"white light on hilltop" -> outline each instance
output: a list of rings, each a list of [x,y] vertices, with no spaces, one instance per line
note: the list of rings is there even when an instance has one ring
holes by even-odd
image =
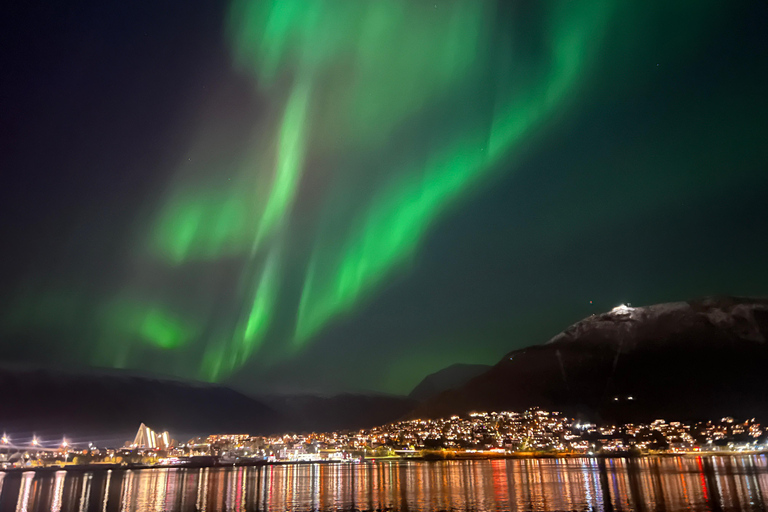
[[[614,307],[611,311],[612,314],[629,314],[635,309],[624,304],[621,304],[618,306]]]

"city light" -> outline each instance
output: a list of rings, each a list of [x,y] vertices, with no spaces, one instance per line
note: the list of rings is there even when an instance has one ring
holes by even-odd
[[[569,417],[561,412],[531,408],[523,411],[476,412],[442,418],[405,420],[365,429],[306,433],[287,433],[269,436],[252,436],[246,433],[218,434],[195,438],[181,444],[170,438],[168,431],[158,434],[142,423],[132,444],[128,442],[121,448],[97,448],[91,441],[81,455],[88,455],[87,464],[158,466],[183,466],[188,464],[247,465],[286,462],[328,462],[357,463],[374,460],[424,458],[488,458],[551,455],[565,456],[574,455],[608,456],[626,454],[743,453],[764,450],[768,431],[753,419],[742,421],[729,416],[718,420],[692,423],[659,419],[649,423],[597,424]],[[27,457],[40,466],[69,464],[70,444],[65,437],[56,449],[43,447],[35,435],[30,445],[41,448]],[[2,435],[2,444],[10,445],[9,437]]]

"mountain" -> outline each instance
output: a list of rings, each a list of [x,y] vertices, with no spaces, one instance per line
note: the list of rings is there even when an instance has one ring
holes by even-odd
[[[413,409],[417,403],[405,397],[358,395],[351,394],[326,397],[295,395],[251,397],[224,386],[145,375],[127,371],[82,369],[63,370],[19,367],[0,367],[0,432],[31,438],[34,433],[41,439],[59,443],[62,438],[92,440],[114,445],[133,438],[140,424],[144,423],[156,431],[168,430],[172,437],[182,442],[196,436],[214,433],[248,433],[254,435],[266,435],[274,433],[366,428],[394,421]]]
[[[110,442],[132,439],[141,422],[158,431],[168,430],[178,441],[185,441],[194,435],[221,432],[245,432],[253,434],[268,434],[280,431],[287,424],[284,416],[260,402],[223,386],[165,379],[108,371],[84,371],[70,372],[58,370],[26,368],[0,368],[0,389],[2,393],[0,404],[0,429],[10,433],[31,436],[33,432],[42,438],[60,439],[64,436],[71,438],[104,438]]]
[[[473,378],[489,370],[492,366],[480,364],[460,364],[455,364],[431,374],[425,377],[411,392],[408,396],[412,399],[422,401],[429,399],[445,391],[459,387],[464,385]]]
[[[537,406],[599,421],[644,421],[658,418],[688,420],[728,416],[768,418],[768,300],[725,297],[663,304],[634,308],[620,306],[607,313],[591,316],[573,325],[543,345],[533,346],[511,352],[488,371],[459,388],[447,391],[424,403],[412,413],[411,417],[435,417],[478,410],[519,410]]]
[[[327,397],[308,395],[282,395],[260,396],[259,400],[291,419],[287,430],[325,432],[335,430],[369,428],[398,420],[412,410],[419,403],[407,397],[383,395],[342,394],[337,396]]]

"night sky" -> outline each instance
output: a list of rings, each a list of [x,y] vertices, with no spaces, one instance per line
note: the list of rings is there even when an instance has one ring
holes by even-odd
[[[281,391],[406,393],[427,374],[454,363],[494,363],[509,350],[544,342],[580,318],[628,302],[636,306],[717,294],[766,296],[768,282],[768,1],[484,1],[343,0],[194,2],[184,1],[85,2],[17,2],[1,22],[0,83],[0,210],[0,361],[73,367],[121,368],[228,384],[253,393]]]

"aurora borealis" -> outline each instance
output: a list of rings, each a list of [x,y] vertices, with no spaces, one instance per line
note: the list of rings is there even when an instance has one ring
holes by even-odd
[[[579,318],[626,301],[639,304],[692,298],[707,294],[766,295],[768,240],[763,198],[768,190],[768,65],[768,5],[758,2],[644,2],[635,6],[606,0],[534,2],[499,1],[233,0],[207,6],[177,2],[118,6],[91,2],[65,7],[18,7],[17,26],[7,36],[19,51],[3,58],[13,82],[2,86],[8,148],[1,164],[12,175],[2,190],[5,241],[0,342],[0,359],[130,369],[235,385],[241,389],[408,392],[424,375],[454,363],[495,363],[506,351],[546,340]]]

